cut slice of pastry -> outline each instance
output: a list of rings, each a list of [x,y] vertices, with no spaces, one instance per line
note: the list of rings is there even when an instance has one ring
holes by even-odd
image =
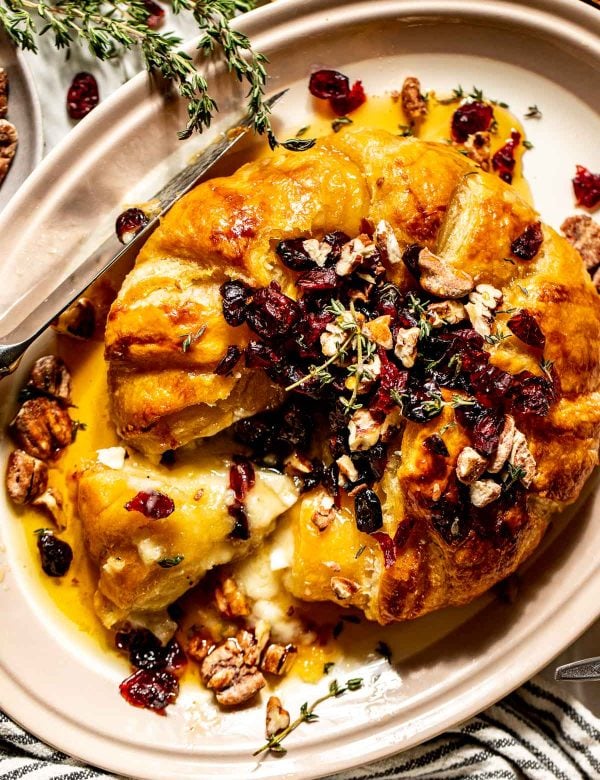
[[[155,466],[140,458],[130,458],[118,469],[97,462],[82,470],[78,477],[78,510],[88,551],[100,571],[95,608],[108,628],[124,621],[148,620],[152,614],[154,624],[166,607],[199,581],[209,569],[248,554],[273,529],[276,519],[296,502],[298,494],[293,482],[284,475],[246,465],[251,474],[243,501],[239,501],[231,487],[231,471],[236,465],[218,456],[188,453],[173,467]],[[240,517],[247,523],[245,528],[239,528]]]

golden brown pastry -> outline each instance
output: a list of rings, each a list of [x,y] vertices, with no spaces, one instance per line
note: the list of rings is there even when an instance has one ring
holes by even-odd
[[[299,299],[313,283],[282,263],[276,248],[280,240],[317,239],[306,251],[323,278],[333,273],[321,253],[325,234],[345,232],[330,298],[344,298],[343,311],[331,311],[327,331],[320,334],[323,361],[330,355],[331,383],[350,405],[341,442],[331,446],[326,414],[331,397],[321,387],[315,396],[313,448],[291,467],[300,479],[306,478],[306,457],[323,458],[329,479],[305,493],[290,512],[295,544],[286,583],[293,595],[306,600],[327,600],[363,609],[369,618],[382,622],[413,618],[440,607],[466,603],[515,570],[540,542],[552,512],[575,500],[597,460],[600,435],[600,301],[576,251],[550,228],[540,224],[534,210],[509,186],[445,145],[395,137],[383,131],[350,129],[319,141],[316,147],[299,155],[281,151],[266,159],[243,166],[235,175],[202,184],[175,206],[142,251],[111,310],[105,339],[114,417],[122,438],[145,452],[159,452],[214,433],[257,412],[279,406],[292,379],[238,363],[227,377],[213,373],[231,345],[241,349],[258,336],[245,324],[230,327],[223,318],[220,285],[229,280],[241,280],[255,292],[275,281],[290,299]],[[375,447],[383,448],[382,468],[362,477],[362,453],[373,462]],[[381,302],[383,285],[394,283],[402,300],[387,310]],[[246,445],[254,447],[266,413],[244,427]],[[360,373],[366,356],[357,353],[359,341],[371,361],[371,377]],[[351,324],[362,336],[344,341],[351,309]],[[93,550],[99,530],[90,526],[87,537]],[[420,398],[417,384],[438,383]],[[188,334],[199,334],[184,352],[182,345]],[[298,339],[284,347],[297,355]],[[187,545],[186,526],[182,525],[181,545]],[[310,319],[305,305],[297,321]],[[316,311],[325,312],[326,296]]]

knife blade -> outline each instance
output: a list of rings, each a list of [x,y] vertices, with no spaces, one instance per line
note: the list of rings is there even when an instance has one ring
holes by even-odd
[[[565,681],[576,681],[580,680],[589,681],[600,681],[600,657],[594,657],[592,658],[584,659],[557,667],[555,671],[555,679]]]
[[[115,234],[110,236],[39,304],[32,308],[31,312],[9,332],[0,338],[0,379],[10,374],[16,369],[23,354],[35,339],[66,309],[85,292],[87,288],[107,271],[118,263],[122,264],[131,263],[143,245],[158,226],[160,220],[181,197],[191,190],[200,179],[234,146],[248,133],[252,124],[251,118],[247,116],[224,133],[192,162],[173,177],[159,190],[151,200],[158,202],[157,212],[126,246],[120,244]],[[288,92],[286,88],[265,101],[265,105],[270,109]],[[27,297],[37,297],[34,287],[23,300],[23,305],[27,305]]]

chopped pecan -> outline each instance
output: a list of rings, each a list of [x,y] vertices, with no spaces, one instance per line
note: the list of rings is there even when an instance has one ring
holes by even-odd
[[[476,481],[470,485],[470,499],[472,504],[478,508],[482,508],[486,506],[499,498],[501,493],[501,486],[497,483],[490,479],[485,479]]]
[[[333,576],[330,580],[330,586],[337,599],[342,600],[346,600],[359,591],[359,585],[355,582],[345,577]]]
[[[487,470],[491,473],[498,473],[502,469],[511,453],[512,449],[515,430],[516,430],[514,418],[510,415],[505,415],[504,426],[500,435],[498,445],[495,453],[488,464]]]
[[[336,462],[338,466],[342,485],[348,481],[351,482],[357,482],[359,478],[359,473],[350,457],[345,454],[337,458]]]
[[[214,593],[216,604],[218,609],[225,617],[230,618],[247,616],[250,611],[248,603],[244,594],[236,582],[232,577],[225,577],[215,589]]]
[[[323,495],[316,509],[311,518],[312,523],[317,527],[319,531],[324,531],[329,527],[335,518],[336,514],[334,503],[334,499],[328,495]]]
[[[527,440],[525,436],[519,429],[515,428],[512,447],[509,462],[515,467],[521,470],[520,480],[525,487],[529,487],[536,474],[537,468],[536,462],[528,447]]]
[[[377,443],[382,435],[387,429],[386,422],[378,423],[368,410],[360,409],[353,413],[348,425],[349,431],[348,443],[351,451],[360,451],[369,449]]]
[[[418,259],[418,266],[421,274],[420,279],[421,286],[428,292],[438,297],[455,299],[463,297],[474,289],[474,279],[467,273],[459,270],[455,270],[425,247],[420,251]]]
[[[7,492],[12,501],[17,504],[26,504],[36,499],[46,491],[48,478],[48,470],[46,464],[41,460],[28,454],[22,450],[18,449],[10,453],[7,465],[6,480]]]
[[[600,225],[590,215],[576,215],[568,218],[562,223],[561,228],[566,238],[580,254],[588,271],[592,272],[596,267],[600,266]]]
[[[476,163],[483,171],[489,171],[491,166],[491,134],[487,131],[478,131],[468,136],[464,144],[468,157]]]
[[[261,670],[267,673],[280,676],[287,674],[294,662],[297,652],[296,647],[291,644],[283,645],[275,643],[270,643],[265,650],[260,665]]]
[[[487,459],[483,457],[471,447],[465,447],[460,453],[457,460],[456,470],[456,474],[459,480],[465,484],[471,484],[477,480],[483,473],[486,469],[487,463]]]
[[[18,134],[14,125],[6,119],[0,119],[0,182],[5,178],[7,174],[17,149],[18,141]]]
[[[464,305],[458,301],[454,300],[443,301],[432,303],[427,306],[427,320],[435,329],[447,325],[455,325],[467,318],[467,314]]]
[[[67,411],[57,401],[43,397],[26,400],[10,425],[11,432],[15,440],[21,448],[34,457],[44,460],[52,459],[63,448],[69,445],[73,439],[73,423]]]
[[[469,318],[474,329],[481,335],[485,337],[490,335],[494,316],[493,312],[500,304],[502,300],[502,292],[490,285],[482,284],[476,287],[474,291],[469,294],[469,302],[465,307]]]
[[[36,391],[53,397],[68,404],[71,400],[71,376],[67,367],[62,359],[53,355],[47,355],[36,360],[31,369],[26,387],[32,391]]]
[[[8,74],[4,68],[0,68],[0,118],[5,118],[7,114],[8,108],[9,87]]]
[[[407,119],[413,124],[424,118],[427,113],[427,102],[421,92],[420,80],[415,77],[409,76],[404,81],[401,93],[402,106]]]
[[[47,488],[44,492],[32,501],[32,505],[43,510],[52,517],[57,526],[64,529],[64,525],[62,521],[62,510],[63,504],[61,496],[52,488]]]
[[[398,241],[391,225],[384,220],[380,220],[376,226],[373,238],[380,253],[383,260],[388,262],[393,265],[401,262],[402,258],[402,252]]]
[[[372,256],[376,251],[375,245],[368,235],[363,234],[353,239],[342,246],[340,258],[336,264],[335,269],[337,276],[345,276],[351,273],[367,258]]]
[[[394,353],[405,368],[412,368],[417,358],[418,344],[420,329],[417,327],[412,327],[407,329],[403,328],[399,328],[397,332]]]
[[[53,324],[54,329],[58,332],[78,338],[86,340],[91,339],[94,335],[98,318],[95,304],[88,298],[80,298],[64,311],[56,320]]]
[[[189,634],[186,650],[188,655],[194,660],[201,663],[216,644],[215,638],[212,632],[205,626],[193,626]]]
[[[253,633],[242,629],[235,637],[227,638],[210,650],[201,665],[201,677],[204,684],[214,691],[218,703],[227,706],[236,706],[251,699],[266,684],[266,680],[257,667],[262,649],[259,645]]]
[[[325,242],[320,242],[319,240],[312,238],[314,239],[308,239],[302,242],[303,248],[310,258],[314,261],[317,266],[322,267],[324,266],[328,256],[331,251],[331,246]]]
[[[266,713],[266,737],[270,739],[280,733],[288,727],[290,723],[290,716],[288,711],[283,708],[281,700],[276,696],[271,696],[267,702]]]

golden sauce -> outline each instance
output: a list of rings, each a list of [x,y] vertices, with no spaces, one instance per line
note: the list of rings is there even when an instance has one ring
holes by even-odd
[[[96,460],[96,450],[120,444],[109,414],[103,346],[100,341],[84,342],[59,335],[59,353],[72,371],[74,408],[71,415],[87,426],[78,431],[76,439],[50,471],[49,483],[64,499],[63,518],[65,530],[60,534],[74,549],[74,559],[68,576],[56,579],[45,576],[38,564],[35,530],[52,524],[36,510],[29,508],[22,513],[22,520],[41,587],[45,589],[56,605],[78,629],[93,637],[103,649],[114,649],[112,634],[102,626],[93,609],[93,599],[97,578],[94,567],[85,555],[81,527],[75,509],[75,481],[73,475],[85,461]],[[394,658],[399,659],[423,648],[455,626],[459,610],[449,610],[408,624],[378,630],[375,641],[373,627],[344,624],[344,632],[337,641],[300,647],[293,672],[306,682],[317,682],[324,674],[324,666],[346,657],[366,658],[380,637],[396,646],[395,638],[401,640]],[[407,123],[400,102],[388,96],[370,97],[368,102],[352,113],[352,121],[355,126],[384,129],[398,135]],[[450,135],[450,122],[459,102],[445,105],[430,94],[428,115],[416,134],[422,140],[444,142]],[[492,154],[506,142],[514,129],[525,138],[522,126],[508,110],[495,105],[496,132],[492,136]],[[303,137],[318,137],[331,133],[334,116],[323,101],[314,100],[314,111]],[[531,194],[523,173],[523,144],[517,148],[513,187],[531,203]],[[193,590],[181,599],[186,611],[179,630],[182,639],[192,623],[197,606]],[[189,663],[185,678],[198,679],[198,666]],[[265,143],[253,149],[252,157],[270,154]],[[460,610],[462,615],[473,614],[477,607],[469,606]],[[299,128],[288,128],[288,136],[296,133]]]

